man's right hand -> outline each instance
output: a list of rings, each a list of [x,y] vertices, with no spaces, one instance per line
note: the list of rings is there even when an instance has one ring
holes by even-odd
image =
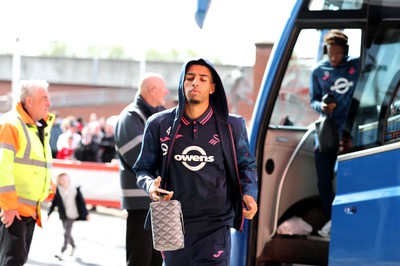
[[[159,201],[160,199],[160,194],[157,190],[156,192],[156,188],[160,188],[161,181],[161,177],[159,175],[153,182],[151,186],[150,187],[149,192],[150,198],[154,201]],[[169,200],[172,198],[173,194],[173,192],[170,194],[165,194],[163,198],[165,200]]]
[[[323,112],[329,115],[332,114],[333,110],[336,108],[337,104],[335,103],[331,103],[327,104],[322,102],[321,105],[321,109],[322,107]]]
[[[1,210],[0,214],[1,220],[1,221],[5,226],[7,228],[11,226],[14,221],[15,217],[20,220],[21,220],[21,218],[19,214],[17,209],[13,209],[11,210]]]

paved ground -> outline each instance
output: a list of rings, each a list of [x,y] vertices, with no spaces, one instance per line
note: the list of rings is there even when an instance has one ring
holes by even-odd
[[[125,264],[125,212],[115,209],[109,209],[102,207],[97,207],[97,212],[90,212],[90,220],[77,222],[73,226],[72,233],[77,247],[73,256],[69,256],[71,249],[67,249],[63,262],[54,257],[59,252],[63,242],[63,228],[57,212],[53,213],[48,221],[46,222],[47,215],[43,215],[45,222],[43,229],[36,227],[27,266],[47,266],[70,265],[103,266],[116,266]],[[47,214],[47,210],[43,208],[43,214]]]
[[[63,228],[57,212],[53,213],[46,223],[47,215],[47,210],[45,206],[42,208],[44,219],[44,229],[36,227],[29,257],[26,266],[58,266],[62,265],[73,266],[121,266],[125,265],[125,244],[126,214],[122,210],[98,207],[96,211],[90,211],[91,220],[83,222],[76,222],[73,227],[72,233],[77,247],[73,256],[69,256],[70,248],[65,253],[63,262],[54,257],[59,253],[63,240]],[[294,264],[290,266],[304,266],[306,265]]]

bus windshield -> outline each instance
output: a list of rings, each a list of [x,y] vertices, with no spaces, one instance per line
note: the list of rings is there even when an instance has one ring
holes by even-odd
[[[352,10],[361,9],[363,4],[363,0],[326,0],[328,1],[320,0],[313,0],[311,1],[310,2],[309,9],[312,11],[331,10],[335,10],[333,11],[340,10]]]

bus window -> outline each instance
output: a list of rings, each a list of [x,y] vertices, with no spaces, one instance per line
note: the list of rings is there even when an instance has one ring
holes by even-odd
[[[309,98],[309,87],[311,70],[317,59],[316,59],[319,42],[320,36],[317,30],[303,30],[300,34],[294,48],[280,88],[271,119],[271,125],[280,125],[289,126],[306,127],[318,117],[315,111],[311,109]]]
[[[309,9],[312,11],[331,10],[354,10],[361,9],[363,4],[363,0],[312,0],[309,5]]]
[[[398,88],[397,87],[397,92],[393,102],[391,103],[390,107],[390,111],[387,123],[386,134],[386,141],[390,142],[399,141],[400,139],[400,89]]]
[[[359,85],[355,94],[355,102],[359,102],[352,133],[355,147],[365,145],[378,143],[378,123],[382,106],[389,97],[390,100],[395,88],[390,87],[396,85],[398,81],[399,69],[398,62],[400,62],[400,50],[398,44],[400,37],[400,29],[388,29],[380,40],[376,40],[367,54],[365,66],[363,70],[363,75],[360,80]],[[399,119],[397,115],[388,114],[389,119],[387,125],[387,133],[390,134],[399,130]],[[393,139],[393,136],[387,136],[386,139]],[[395,106],[397,103],[393,103]]]
[[[317,29],[303,29],[300,33],[295,45],[286,70],[283,79],[271,118],[271,125],[279,126],[307,127],[318,118],[318,113],[310,107],[310,98],[309,91],[312,67],[323,57],[323,45],[322,41],[324,34],[330,29],[315,30]],[[359,57],[360,53],[361,29],[345,29],[344,32],[349,38],[349,55],[355,57]]]

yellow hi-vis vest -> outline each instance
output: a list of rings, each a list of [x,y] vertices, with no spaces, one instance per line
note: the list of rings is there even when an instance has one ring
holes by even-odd
[[[54,114],[49,114],[45,121],[47,125],[44,129],[44,140],[42,144],[36,123],[24,110],[21,103],[18,103],[15,109],[8,112],[0,116],[0,208],[4,210],[17,209],[21,216],[30,217],[28,216],[37,217],[37,223],[41,226],[40,215],[40,202],[47,198],[50,191],[51,170],[52,156],[49,142],[50,138],[50,131],[55,119]]]

